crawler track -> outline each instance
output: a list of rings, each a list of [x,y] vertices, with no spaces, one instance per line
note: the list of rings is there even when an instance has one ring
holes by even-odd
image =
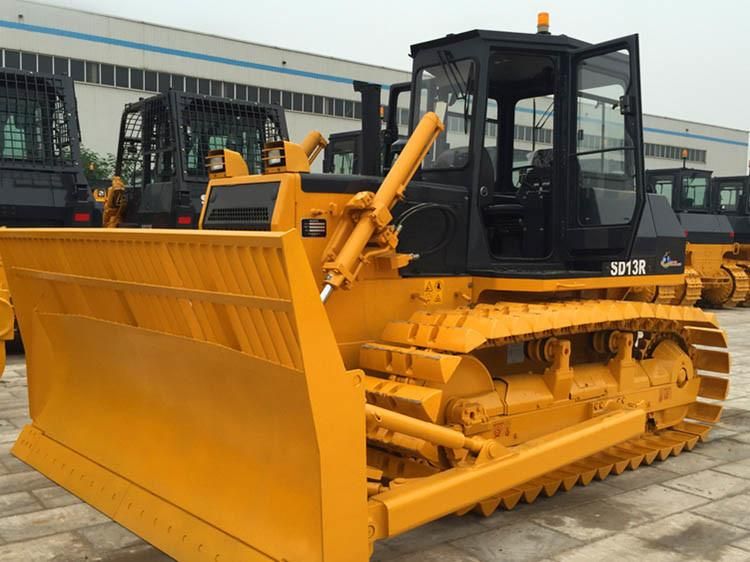
[[[740,268],[744,273],[748,280],[748,289],[746,293],[744,301],[737,303],[737,306],[750,306],[750,261],[742,260],[738,260],[734,262],[735,266]]]
[[[750,281],[745,269],[735,262],[725,262],[721,269],[723,275],[727,282],[720,287],[712,288],[707,288],[703,290],[703,299],[709,305],[715,307],[732,307],[740,305],[744,303],[750,294]]]
[[[677,289],[677,293],[671,304],[685,306],[693,306],[701,297],[703,286],[699,273],[691,267],[687,266],[685,269],[685,284],[681,287]]]
[[[507,444],[522,443],[551,422],[544,408],[556,407],[563,417],[583,403],[595,409],[608,402],[639,403],[649,414],[650,423],[643,435],[554,470],[519,487],[502,491],[476,504],[467,506],[460,514],[473,510],[488,516],[497,509],[511,509],[521,501],[531,503],[541,496],[547,496],[614,475],[694,449],[719,419],[722,407],[716,402],[725,399],[729,382],[726,377],[703,374],[699,370],[729,373],[726,339],[712,315],[694,307],[611,301],[579,301],[538,304],[500,303],[436,312],[417,312],[410,320],[390,323],[383,332],[384,344],[368,344],[363,348],[362,365],[366,370],[389,374],[390,385],[376,383],[384,379],[373,377],[367,397],[369,402],[398,411],[418,412],[419,393],[450,388],[448,368],[459,357],[478,357],[491,369],[495,385],[510,385],[514,375],[502,373],[512,365],[487,362],[495,349],[511,346],[527,350],[542,348],[549,339],[570,341],[570,354],[586,365],[568,393],[552,402],[532,407],[512,403],[508,391],[505,413],[484,415],[480,408],[476,413],[486,424],[473,425],[435,416],[432,423],[444,423],[469,435],[498,436],[498,428],[514,427],[519,434]],[[617,356],[600,356],[600,364],[585,358],[574,346],[585,347],[591,341],[605,341],[613,334],[632,334],[632,361],[655,360],[668,369],[676,364],[653,352],[666,341],[670,349],[678,349],[686,377],[652,380],[649,387],[617,376],[617,390],[595,388],[617,368]],[[411,451],[399,447],[399,439],[368,434],[368,444],[380,449],[373,457],[387,479],[419,476],[422,468],[431,473],[441,470],[440,455],[433,449],[410,443]],[[520,369],[516,366],[516,376],[524,377],[527,384],[535,378],[549,377],[549,367],[540,371]],[[586,371],[598,373],[586,380]]]

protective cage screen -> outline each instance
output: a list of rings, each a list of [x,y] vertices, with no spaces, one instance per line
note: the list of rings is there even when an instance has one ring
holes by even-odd
[[[179,131],[184,174],[191,179],[206,180],[205,158],[210,150],[226,148],[239,152],[247,163],[251,174],[262,172],[262,147],[267,142],[287,139],[281,107],[245,102],[237,102],[200,96],[180,95],[177,104],[179,110],[177,126]],[[129,186],[141,187],[149,183],[170,181],[175,173],[175,158],[178,152],[175,140],[173,116],[169,110],[168,98],[164,96],[134,104],[125,115],[121,131],[120,156],[118,163],[118,172]]]
[[[0,70],[0,162],[6,165],[28,165],[73,167],[77,165],[73,149],[73,141],[69,120],[74,117],[66,101],[66,89],[62,78],[38,76],[10,71]]]
[[[184,143],[187,173],[191,176],[206,177],[205,158],[209,150],[227,148],[239,152],[246,161],[251,174],[262,173],[261,155],[264,144],[268,142],[285,140],[286,134],[282,123],[281,108],[276,106],[252,103],[233,102],[214,98],[196,97],[184,97],[183,102],[181,129]]]

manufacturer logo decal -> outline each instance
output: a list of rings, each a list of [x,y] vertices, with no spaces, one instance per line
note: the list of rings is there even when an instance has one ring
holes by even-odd
[[[672,259],[668,250],[661,259],[660,262],[660,266],[665,269],[677,267],[682,267],[682,262]]]

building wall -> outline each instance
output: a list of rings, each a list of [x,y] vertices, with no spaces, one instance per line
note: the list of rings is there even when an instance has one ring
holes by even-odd
[[[748,131],[673,119],[651,115],[644,115],[644,138],[646,143],[675,146],[682,148],[704,150],[706,154],[706,162],[688,162],[693,167],[711,170],[718,176],[743,175],[748,173]],[[650,156],[647,149],[646,166],[652,169],[674,167],[676,159]]]
[[[387,84],[408,80],[409,72],[127,20],[34,3],[27,0],[4,0],[0,5],[0,43],[4,56],[0,63],[8,65],[8,54],[37,67],[71,74],[75,77],[83,143],[100,153],[115,152],[120,116],[124,104],[150,95],[171,85],[181,89],[194,88],[207,93],[282,103],[286,106],[290,138],[297,141],[313,128],[326,134],[359,128],[359,97],[351,87],[354,79]],[[673,167],[681,163],[680,153],[683,148],[691,149],[690,166],[712,170],[718,175],[747,174],[748,132],[655,116],[645,115],[644,119],[647,168]],[[384,88],[383,103],[388,98]]]
[[[83,143],[98,152],[114,152],[123,104],[154,94],[160,88],[122,88],[101,83],[106,66],[122,69],[132,78],[132,72],[152,71],[167,77],[177,78],[184,89],[188,77],[207,82],[211,93],[223,95],[226,85],[231,87],[233,97],[237,92],[236,86],[249,87],[259,101],[282,102],[293,93],[301,94],[323,104],[323,113],[308,113],[287,108],[287,121],[291,140],[301,140],[310,129],[318,129],[326,134],[359,128],[359,95],[351,88],[353,79],[389,84],[409,78],[407,72],[163,27],[19,0],[0,1],[0,47],[6,51],[55,56],[52,63],[67,62],[63,72],[70,73],[76,63],[84,62],[86,73],[76,84]],[[89,82],[92,64],[99,73],[96,84]],[[47,61],[47,56],[38,58],[38,65]],[[387,91],[383,91],[383,100],[387,100]]]

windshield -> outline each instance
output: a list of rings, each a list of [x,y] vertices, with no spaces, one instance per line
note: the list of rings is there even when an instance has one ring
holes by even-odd
[[[681,197],[682,208],[686,210],[708,210],[709,205],[708,192],[708,178],[704,176],[683,177]]]
[[[442,64],[425,68],[419,72],[417,79],[417,104],[420,119],[428,111],[435,111],[446,126],[445,133],[440,135],[422,164],[425,169],[439,169],[462,168],[468,164],[469,156],[469,141],[472,127],[470,111],[473,101],[474,63],[469,60],[454,61],[447,60]]]

